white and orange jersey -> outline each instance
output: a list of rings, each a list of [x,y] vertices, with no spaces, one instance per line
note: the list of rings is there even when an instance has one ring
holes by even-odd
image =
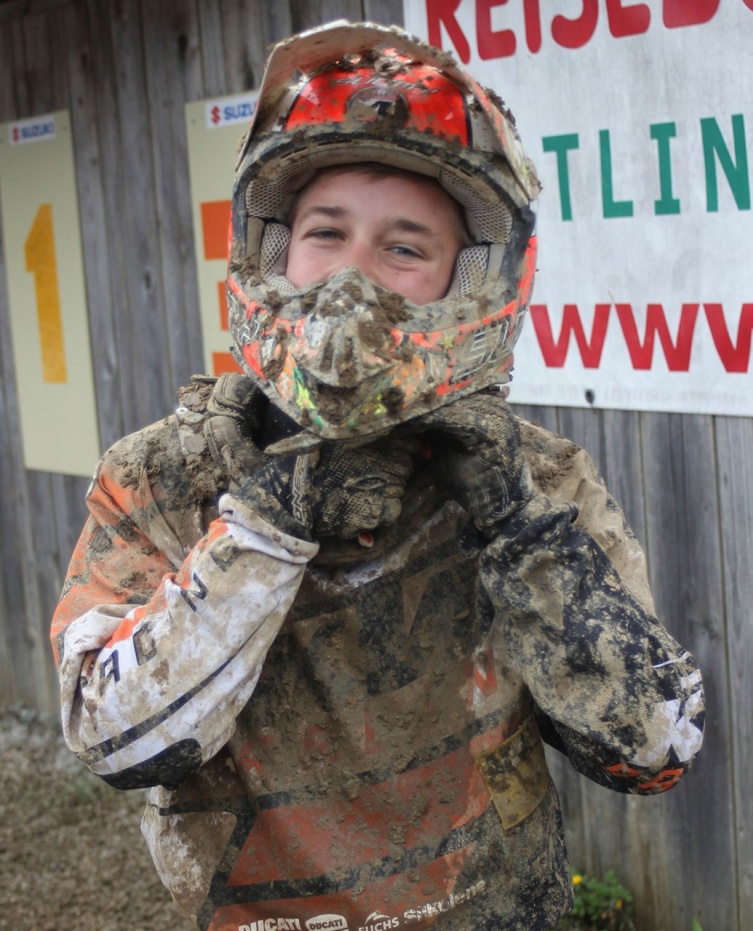
[[[375,532],[371,548],[339,540],[320,544],[295,538],[268,523],[226,482],[202,442],[206,385],[180,413],[117,444],[103,459],[88,497],[91,514],[74,556],[54,624],[66,740],[91,769],[118,787],[152,785],[143,828],[159,873],[183,911],[211,931],[278,929],[505,928],[549,929],[568,908],[571,888],[556,796],[544,759],[541,733],[592,779],[623,792],[653,793],[673,785],[690,765],[701,744],[703,700],[698,666],[654,618],[642,553],[586,454],[569,442],[523,422],[524,448],[539,492],[490,544],[469,528],[465,513],[419,474],[411,483],[399,524]]]

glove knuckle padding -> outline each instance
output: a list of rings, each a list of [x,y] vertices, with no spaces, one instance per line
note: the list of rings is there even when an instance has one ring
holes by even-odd
[[[326,444],[322,449],[321,457],[313,477],[314,491],[313,521],[315,536],[355,537],[360,531],[390,523],[398,517],[401,511],[404,490],[412,471],[412,458],[406,438],[389,438],[368,446],[351,447],[340,444]]]
[[[419,421],[433,433],[436,455],[436,472],[450,492],[469,513],[481,530],[490,531],[533,495],[532,481],[522,449],[520,428],[517,419],[503,398],[498,394],[480,393],[435,411]]]
[[[233,373],[220,376],[215,386],[207,406],[209,416],[204,423],[204,435],[211,454],[216,464],[224,469],[232,485],[239,485],[263,464],[265,457],[255,444],[254,438],[259,432],[262,413],[266,400],[260,391],[248,377]]]

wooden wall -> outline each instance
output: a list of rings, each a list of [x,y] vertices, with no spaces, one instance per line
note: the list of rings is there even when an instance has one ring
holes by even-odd
[[[268,44],[298,30],[339,17],[401,23],[402,0],[9,0],[0,3],[0,122],[66,109],[71,112],[102,447],[173,409],[176,388],[202,367],[184,117],[185,102],[242,91],[257,84]],[[748,795],[753,729],[751,678],[746,672],[753,657],[753,431],[749,419],[532,408],[521,412],[585,445],[592,452],[648,554],[657,607],[668,628],[701,660],[709,703],[706,744],[696,768],[676,790],[655,799],[626,798],[591,784],[554,759],[574,865],[599,874],[613,867],[636,894],[639,931],[688,931],[696,915],[706,931],[748,931],[753,925],[753,810]],[[58,707],[46,631],[84,515],[86,480],[24,470],[21,453],[14,365],[10,342],[4,255],[0,254],[0,707],[19,702],[49,711]]]

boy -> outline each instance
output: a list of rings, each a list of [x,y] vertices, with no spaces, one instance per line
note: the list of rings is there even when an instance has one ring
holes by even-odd
[[[570,909],[571,889],[556,793],[547,772],[542,735],[594,781],[619,791],[654,793],[676,784],[701,747],[703,700],[698,666],[655,619],[642,553],[583,450],[513,416],[496,386],[509,380],[513,348],[530,295],[535,256],[530,205],[539,187],[506,112],[447,57],[393,29],[336,24],[279,45],[268,64],[257,114],[240,154],[234,193],[228,287],[231,326],[245,374],[194,380],[174,416],[123,440],[104,456],[88,496],[90,511],[53,624],[66,740],[93,771],[118,787],[152,786],[142,827],[159,873],[181,909],[203,929],[242,931],[420,928],[546,930]]]

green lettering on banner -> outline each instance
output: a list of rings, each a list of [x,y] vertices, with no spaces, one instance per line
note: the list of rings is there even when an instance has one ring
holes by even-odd
[[[599,130],[601,165],[601,174],[603,209],[604,218],[629,217],[633,216],[633,202],[629,200],[619,201],[614,200],[610,135],[609,130]]]
[[[657,143],[659,167],[660,198],[654,202],[656,215],[666,215],[679,214],[681,209],[680,201],[673,196],[672,185],[672,175],[670,151],[670,139],[676,137],[676,124],[672,122],[655,124],[650,125],[650,135]]]
[[[735,153],[735,162],[731,157],[720,129],[714,117],[701,119],[701,125],[707,194],[707,208],[709,212],[717,212],[719,208],[719,198],[716,167],[717,158],[725,174],[738,209],[743,210],[751,210],[751,196],[743,114],[732,115],[732,123]]]
[[[553,136],[543,137],[542,142],[544,152],[552,152],[556,153],[562,220],[567,221],[572,220],[572,207],[570,194],[569,173],[567,151],[579,148],[579,138],[577,133]]]

